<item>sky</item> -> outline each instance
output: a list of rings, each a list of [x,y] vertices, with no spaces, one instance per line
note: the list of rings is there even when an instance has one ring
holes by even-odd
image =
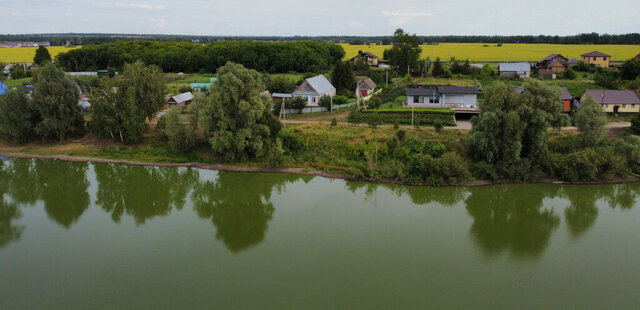
[[[209,35],[216,36],[293,36],[354,35],[371,36],[392,35],[396,28],[420,35],[569,35],[594,32],[616,34],[636,32],[640,31],[640,7],[637,0],[466,0],[433,1],[429,0],[375,0],[363,1],[341,0],[272,0],[268,1],[252,0],[182,0],[172,1],[156,0],[0,0],[0,34],[52,33],[112,33]]]

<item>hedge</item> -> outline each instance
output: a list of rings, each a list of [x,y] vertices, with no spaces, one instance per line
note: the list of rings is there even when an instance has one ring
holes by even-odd
[[[411,110],[399,109],[387,109],[383,110],[360,110],[352,111],[347,120],[352,123],[373,123],[371,122],[390,124],[411,124]],[[455,126],[455,112],[451,110],[441,109],[422,109],[418,110],[414,110],[414,124],[421,125],[434,125],[435,121],[439,121],[445,126]]]

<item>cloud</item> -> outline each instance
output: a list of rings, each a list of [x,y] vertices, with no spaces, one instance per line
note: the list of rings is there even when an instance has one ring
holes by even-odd
[[[167,24],[166,20],[162,18],[148,18],[149,23],[151,28],[165,28]]]
[[[352,21],[348,23],[349,26],[356,27],[361,27],[365,26],[361,23],[357,21]]]
[[[105,5],[113,7],[122,8],[133,8],[137,9],[154,10],[164,10],[167,8],[163,5],[156,5],[141,3],[108,3],[110,4],[105,4]]]
[[[384,11],[381,14],[381,16],[389,18],[389,24],[392,26],[404,26],[410,23],[415,19],[422,17],[433,17],[434,14],[422,12],[410,12],[406,13],[402,12]]]

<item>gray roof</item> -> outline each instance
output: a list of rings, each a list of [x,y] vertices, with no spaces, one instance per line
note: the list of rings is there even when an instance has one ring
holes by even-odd
[[[292,98],[292,94],[277,93],[273,93],[272,96],[274,98]]]
[[[449,95],[474,94],[478,94],[479,92],[477,87],[446,86],[440,85],[419,85],[415,86],[411,86],[406,89],[406,96],[438,96],[442,94]]]
[[[603,104],[640,104],[640,100],[634,91],[630,90],[586,90],[585,93],[591,95],[598,103]]]
[[[500,63],[499,66],[499,71],[504,72],[529,72],[531,71],[531,67],[529,63],[523,62],[519,62],[521,63]]]
[[[306,79],[305,81],[313,90],[313,92],[303,90],[299,87],[294,93],[294,95],[323,95],[335,90],[335,88],[324,75],[319,75],[314,77]]]
[[[190,92],[186,92],[178,95],[172,96],[171,99],[172,99],[178,104],[193,100],[194,99],[194,95]]]
[[[375,89],[377,86],[374,81],[370,78],[365,78],[367,79],[362,79],[358,81],[358,87],[361,89],[375,90]]]

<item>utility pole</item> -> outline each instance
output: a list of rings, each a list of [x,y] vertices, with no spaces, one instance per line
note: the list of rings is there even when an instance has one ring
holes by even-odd
[[[333,109],[333,95],[330,95],[330,113],[332,113]]]

